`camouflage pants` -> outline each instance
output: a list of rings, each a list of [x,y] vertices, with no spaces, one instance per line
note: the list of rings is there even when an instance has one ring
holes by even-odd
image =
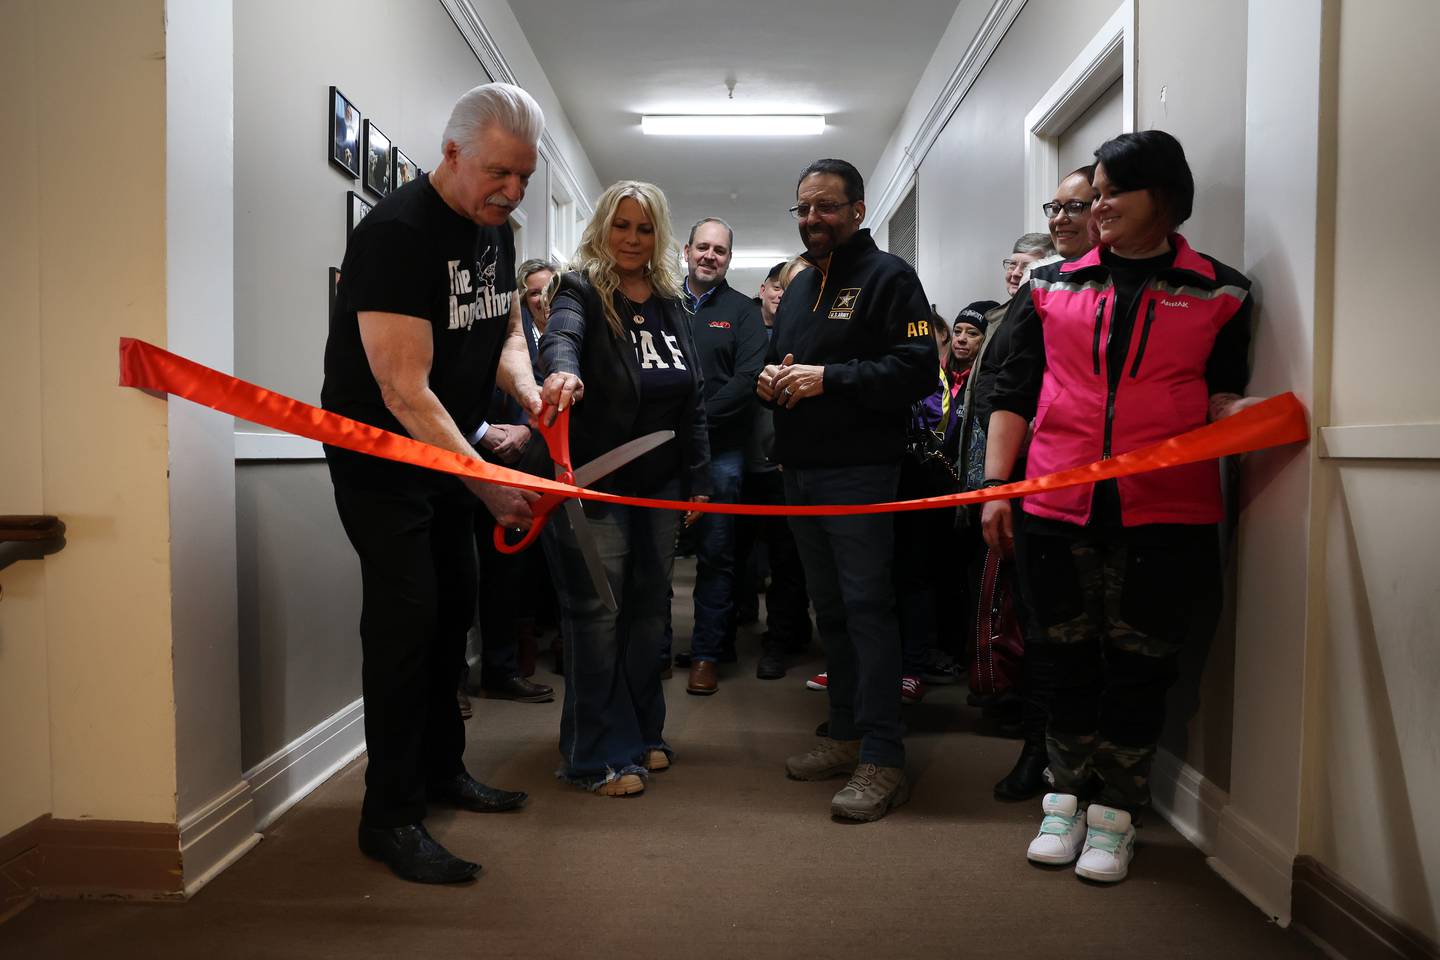
[[[1040,634],[1027,643],[1026,657],[1040,660],[1054,687],[1047,732],[1048,762],[1058,790],[1136,813],[1149,805],[1149,772],[1164,723],[1166,694],[1178,676],[1178,656],[1194,619],[1204,615],[1220,571],[1215,527],[1168,527],[1080,530],[1070,537],[1031,532],[1025,564]]]

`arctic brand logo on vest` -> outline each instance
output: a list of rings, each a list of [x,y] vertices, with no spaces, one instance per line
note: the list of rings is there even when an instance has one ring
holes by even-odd
[[[470,330],[477,318],[488,319],[509,316],[512,292],[497,293],[494,286],[496,275],[496,252],[492,249],[485,252],[476,264],[482,283],[477,292],[474,286],[471,270],[462,268],[463,261],[453,260],[448,262],[450,286],[449,307],[449,330]]]
[[[1161,299],[1160,304],[1167,307],[1189,308],[1192,305],[1186,301]]]

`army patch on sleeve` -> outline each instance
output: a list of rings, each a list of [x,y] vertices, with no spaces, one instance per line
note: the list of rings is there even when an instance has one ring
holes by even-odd
[[[840,290],[832,304],[828,315],[828,319],[849,320],[853,314],[856,301],[861,292],[861,288],[845,288]]]

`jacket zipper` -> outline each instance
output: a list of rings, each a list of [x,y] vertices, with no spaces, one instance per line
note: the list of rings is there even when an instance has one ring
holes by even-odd
[[[1135,358],[1130,371],[1130,377],[1133,379],[1137,377],[1152,325],[1154,320],[1155,308],[1155,301],[1153,298],[1148,304]]]
[[[1113,423],[1115,411],[1116,393],[1120,377],[1117,376],[1115,383],[1111,384],[1109,375],[1107,370],[1107,391],[1102,459],[1110,459],[1112,455]],[[1112,322],[1105,338],[1105,354],[1108,362],[1109,353],[1115,325],[1112,310]],[[1145,291],[1143,285],[1131,305],[1130,310],[1138,309],[1138,301]],[[1123,371],[1123,360],[1119,368]],[[1133,338],[1133,326],[1130,334]]]
[[[1104,309],[1106,304],[1106,299],[1103,295],[1098,302],[1095,314],[1092,348],[1093,373],[1097,376],[1101,375],[1101,368],[1100,351]]]
[[[821,282],[816,302],[812,308],[812,313],[818,310],[822,301],[826,285],[828,281],[828,272],[816,266],[812,268],[817,270],[821,277]]]

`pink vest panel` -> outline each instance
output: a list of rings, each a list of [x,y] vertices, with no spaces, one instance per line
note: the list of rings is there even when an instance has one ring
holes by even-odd
[[[1153,278],[1141,293],[1113,404],[1108,455],[1113,457],[1206,424],[1209,396],[1204,371],[1218,332],[1244,302],[1244,289],[1216,285],[1213,266],[1176,234],[1176,268],[1199,274],[1211,283],[1190,285],[1173,279]],[[1115,291],[1108,277],[1091,271],[1092,280],[1080,279],[1073,275],[1100,263],[1098,248],[1078,260],[1059,265],[1059,280],[1031,279],[1031,297],[1042,322],[1047,364],[1038,404],[1026,474],[1035,477],[1104,459],[1109,373],[1106,354],[1116,310]],[[1124,526],[1158,523],[1217,523],[1222,517],[1218,463],[1208,461],[1119,479],[1118,484]],[[1090,519],[1094,487],[1089,485],[1029,496],[1024,509],[1033,515],[1083,525]]]

